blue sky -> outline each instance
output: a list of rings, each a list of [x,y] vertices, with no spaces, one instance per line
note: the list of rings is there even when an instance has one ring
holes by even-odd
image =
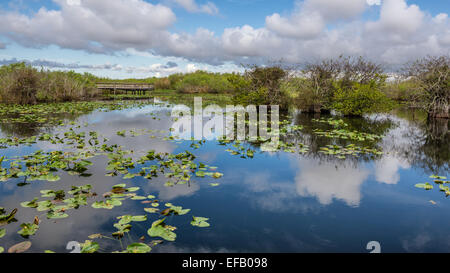
[[[259,0],[223,0],[219,1],[191,0],[44,0],[12,0],[0,2],[0,65],[20,60],[51,69],[71,69],[81,72],[90,72],[100,76],[116,78],[163,76],[173,73],[194,71],[200,69],[218,72],[229,71],[239,71],[241,63],[265,63],[278,60],[298,64],[341,55],[361,55],[389,66],[395,66],[425,55],[450,54],[450,1],[444,0],[284,0],[271,1]]]

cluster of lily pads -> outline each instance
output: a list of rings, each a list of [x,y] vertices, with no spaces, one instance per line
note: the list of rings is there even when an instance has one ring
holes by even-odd
[[[1,158],[0,167],[3,160],[9,163],[9,168],[1,168],[0,172],[2,181],[23,177],[29,181],[38,180],[57,181],[61,178],[55,173],[62,170],[71,175],[90,176],[86,172],[93,163],[86,159],[105,154],[109,159],[106,176],[112,176],[123,175],[123,179],[130,179],[140,176],[149,180],[163,173],[167,179],[166,186],[189,183],[192,177],[202,177],[209,176],[216,179],[223,176],[216,167],[194,162],[196,157],[188,151],[178,154],[158,153],[153,150],[148,151],[146,155],[137,160],[125,156],[133,151],[123,150],[121,146],[115,145],[108,146],[104,143],[101,147],[96,145],[94,152],[87,150],[80,150],[73,152],[53,151],[49,152],[37,151],[30,155],[9,159]],[[35,199],[21,203],[21,207],[33,208],[40,212],[46,212],[47,219],[61,219],[69,217],[66,211],[88,205],[87,198],[98,196],[94,193],[90,193],[91,185],[86,185],[79,187],[74,187],[67,193],[63,190],[41,190],[41,198],[53,198],[44,200]],[[103,195],[104,201],[94,201],[91,206],[95,209],[111,209],[121,205],[125,199],[138,200],[144,200],[151,203],[151,207],[144,210],[149,213],[158,213],[159,202],[152,196],[139,196],[133,193],[140,189],[136,187],[126,188],[126,184],[120,184],[113,187],[111,191]],[[167,240],[174,239],[173,227],[166,225],[162,219],[156,221],[149,230],[149,235],[153,237],[160,237]],[[119,229],[112,235],[119,237],[130,230],[130,221],[144,221],[147,217],[134,217],[124,216],[115,227]],[[39,228],[40,219],[36,217],[32,223],[22,223],[18,234],[26,238],[35,234]],[[175,215],[183,215],[191,210],[167,203],[167,208],[160,212],[162,216]],[[83,244],[82,252],[91,252],[99,250],[96,243],[88,240]],[[204,227],[209,226],[206,218],[193,216],[191,224],[195,226]],[[133,243],[125,251],[136,252],[151,250],[140,243]],[[68,133],[68,138],[75,140],[72,144],[79,145],[79,140],[84,138],[83,134]],[[14,219],[15,212],[2,216],[0,221],[9,223]],[[97,139],[96,134],[90,133],[91,139]],[[129,171],[140,167],[138,172],[134,173]],[[0,235],[4,236],[5,230],[0,230]],[[211,186],[217,186],[219,183],[211,183]],[[69,199],[65,197],[71,195]]]
[[[355,130],[351,131],[344,128],[349,127],[347,123],[340,119],[339,120],[331,118],[327,119],[312,119],[312,121],[320,123],[325,123],[330,125],[334,127],[334,129],[328,130],[322,130],[317,128],[312,131],[317,135],[330,138],[335,138],[352,140],[357,141],[373,141],[378,140],[383,138],[383,136],[379,135],[361,132]]]
[[[326,147],[321,147],[319,152],[324,154],[336,156],[334,157],[341,159],[346,159],[346,157],[350,155],[353,156],[357,157],[362,154],[370,154],[381,155],[384,153],[374,148],[362,147],[357,146],[354,144],[350,144],[344,147],[343,147],[339,145],[326,145]]]
[[[440,191],[445,193],[445,194],[447,198],[450,194],[450,187],[445,185],[450,183],[450,180],[445,180],[448,178],[444,176],[434,175],[433,175],[429,177],[433,179],[434,179],[434,183],[438,185],[439,185],[439,189]],[[430,190],[434,188],[434,187],[431,183],[427,182],[425,183],[419,183],[415,185],[415,187],[420,188],[427,190]]]
[[[96,155],[89,151],[67,152],[59,151],[43,152],[41,149],[32,154],[24,156],[9,159],[4,157],[0,158],[0,182],[4,182],[13,179],[24,177],[23,185],[27,182],[38,180],[54,182],[60,180],[60,177],[56,174],[59,170],[63,170],[67,172],[71,175],[89,176],[90,175],[85,173],[87,166],[92,165],[92,161],[86,160],[93,157]],[[1,164],[4,160],[9,162],[9,168],[4,168]]]
[[[158,214],[162,217],[154,221],[147,231],[147,235],[153,238],[160,238],[164,240],[152,240],[150,243],[144,243],[145,235],[138,239],[142,242],[134,242],[127,246],[126,250],[114,252],[119,253],[147,253],[151,251],[153,247],[166,241],[175,241],[177,236],[175,232],[176,227],[166,224],[166,218],[170,216],[179,216],[188,214],[191,210],[180,206],[176,206],[171,203],[165,203],[165,209],[160,209],[160,202],[154,195],[144,196],[138,196],[133,193],[139,189],[138,187],[126,188],[126,184],[114,185],[111,191],[102,195],[112,202],[105,201],[92,203],[92,207],[96,208],[111,209],[115,206],[121,205],[126,198],[133,200],[139,200],[144,204],[149,204],[152,206],[144,209],[149,215],[124,215],[116,217],[119,222],[112,224],[117,230],[111,234],[114,239],[121,240],[125,235],[131,231],[134,222],[146,222],[151,214]],[[110,239],[109,236],[102,234],[93,234],[88,236],[90,240],[86,240],[82,245],[81,253],[91,253],[96,252],[101,248],[98,242],[90,241],[97,239],[106,238]],[[207,222],[210,218],[192,216],[191,225],[199,227],[208,227],[211,225]]]
[[[113,209],[114,207],[121,206],[123,201],[127,199],[140,201],[144,204],[151,204],[150,208],[144,208],[144,211],[150,214],[159,214],[164,218],[155,220],[146,233],[151,237],[158,237],[168,241],[173,241],[177,238],[174,232],[176,228],[165,223],[166,217],[173,215],[185,215],[191,211],[180,206],[176,206],[171,203],[165,203],[165,209],[160,209],[160,203],[154,195],[142,196],[138,196],[135,192],[139,190],[139,187],[126,187],[126,184],[119,184],[112,187],[111,191],[103,194],[104,201],[93,201],[91,205],[94,209]],[[22,202],[21,206],[25,208],[34,208],[38,212],[46,212],[47,219],[61,219],[69,217],[67,211],[88,205],[88,200],[97,197],[97,193],[91,193],[92,185],[84,185],[82,186],[72,186],[72,189],[66,193],[64,190],[41,190],[41,198],[45,199],[40,201],[37,197],[31,201]],[[132,222],[144,222],[148,220],[148,215],[124,215],[117,217],[119,221],[113,225],[117,230],[112,233],[112,237],[119,240],[132,229]],[[142,242],[129,244],[126,250],[119,252],[136,253],[143,253],[150,252],[152,246],[162,243],[164,241],[158,240],[154,240],[147,244]],[[26,238],[33,235],[38,231],[41,220],[37,215],[32,223],[21,223],[21,228],[17,233]],[[100,234],[92,234],[81,246],[81,253],[91,253],[99,251],[99,244],[90,240],[104,238],[108,238],[108,236]],[[0,226],[6,225],[12,222],[18,221],[14,217],[17,212],[17,208],[7,214],[4,208],[0,208]],[[208,218],[192,216],[191,225],[199,227],[209,227]],[[22,252],[27,250],[31,246],[31,242],[26,241],[18,244],[10,248],[9,252]],[[6,234],[6,229],[0,228],[0,239]],[[0,252],[5,251],[0,246]],[[141,241],[146,240],[142,236]]]
[[[53,198],[39,201],[39,198],[35,198],[31,201],[26,201],[21,203],[21,206],[25,208],[35,208],[39,212],[47,212],[46,216],[49,219],[62,219],[70,216],[65,212],[72,209],[77,209],[81,206],[86,206],[88,198],[94,197],[98,194],[91,192],[92,186],[88,184],[83,186],[72,186],[72,189],[66,193],[64,190],[40,190],[41,198]],[[33,227],[34,232],[25,230],[23,236],[33,235],[37,229],[40,221],[35,219],[34,224],[25,224],[29,227]],[[70,195],[72,196],[66,199]]]
[[[67,119],[72,119],[80,115],[89,113],[95,110],[105,112],[134,108],[142,108],[148,105],[150,101],[116,101],[112,102],[102,101],[90,101],[86,102],[76,102],[54,103],[46,103],[34,105],[14,105],[0,104],[0,117],[5,124],[35,124],[44,127],[65,125],[64,122]]]
[[[382,138],[382,136],[368,133],[347,130],[348,124],[341,119],[328,118],[328,119],[323,118],[321,119],[311,119],[315,122],[327,124],[335,128],[331,130],[323,130],[316,128],[313,129],[313,133],[319,136],[330,138],[354,141],[375,141]],[[295,135],[300,134],[304,128],[302,125],[291,125],[288,120],[284,120],[277,123],[281,127],[277,130],[269,130],[269,137],[277,133],[280,137],[278,145],[278,151],[303,154],[310,152],[310,145],[296,141]],[[361,146],[352,143],[345,146],[334,144],[327,145],[323,147],[319,147],[319,153],[334,156],[339,159],[344,159],[349,156],[358,157],[361,155],[381,155],[384,153],[375,147]],[[226,140],[225,137],[219,140],[219,145],[227,146],[226,151],[232,155],[239,156],[242,158],[253,158],[256,151],[250,146],[259,145],[271,139],[262,139],[259,137],[253,140],[247,138],[245,142],[237,140],[238,141]],[[197,143],[191,145],[199,146]]]

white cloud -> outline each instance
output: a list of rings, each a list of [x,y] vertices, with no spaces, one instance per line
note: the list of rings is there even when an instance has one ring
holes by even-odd
[[[269,56],[277,51],[282,45],[282,40],[270,31],[264,28],[255,29],[247,24],[242,27],[232,28],[225,29],[222,38],[222,45],[225,53],[232,56]]]
[[[195,64],[187,64],[186,66],[186,70],[188,73],[197,71],[198,69]]]
[[[367,2],[366,0],[367,4],[371,6],[376,5],[381,5],[381,0],[367,0]]]
[[[448,14],[444,13],[439,13],[441,14],[436,15],[433,19],[434,22],[438,24],[445,23],[448,19]]]
[[[292,14],[284,15],[276,13],[266,17],[266,25],[258,28],[250,25],[245,25],[226,28],[221,35],[205,28],[200,28],[194,33],[168,32],[177,18],[171,9],[160,4],[154,5],[142,0],[99,0],[95,1],[81,0],[54,0],[61,8],[57,10],[40,9],[36,14],[26,15],[15,12],[0,11],[0,34],[24,46],[35,47],[51,45],[57,45],[63,48],[78,49],[90,52],[112,53],[125,51],[129,54],[147,56],[180,57],[192,62],[220,65],[228,62],[239,63],[257,63],[280,59],[293,63],[301,63],[322,58],[336,57],[342,54],[351,55],[361,55],[385,64],[400,64],[430,54],[448,54],[450,50],[450,20],[444,12],[433,17],[415,5],[408,5],[405,0],[368,1],[364,0],[307,0],[298,3]],[[379,5],[372,9],[379,11],[379,18],[369,22],[365,22],[362,15],[370,5]],[[179,4],[192,11],[201,12],[203,6],[191,0],[177,0]]]
[[[167,7],[160,5],[153,5],[142,0],[98,0],[94,1],[82,0],[53,0],[62,8],[58,10],[48,10],[43,7],[36,13],[30,16],[13,12],[0,12],[0,33],[9,37],[25,45],[34,47],[55,44],[64,48],[81,49],[93,52],[103,52],[121,50],[130,47],[147,51],[150,47],[157,46],[166,34],[166,29],[174,23],[176,18],[174,13]]]
[[[270,16],[266,17],[266,24],[268,29],[273,31],[282,36],[294,38],[309,39],[316,37],[324,31],[327,23],[336,21],[337,20],[346,20],[354,18],[363,13],[367,5],[366,0],[305,0],[305,2],[298,2],[294,11],[289,18],[283,17],[277,13]]]
[[[382,7],[381,5],[380,20],[373,23],[368,23],[367,26],[370,30],[380,30],[386,33],[400,34],[409,35],[415,32],[419,29],[423,22],[424,14],[417,5],[412,5],[408,6],[404,0],[384,0]]]
[[[304,3],[304,10],[309,13],[312,12],[317,12],[321,14],[326,21],[331,21],[343,19],[345,20],[354,18],[359,15],[363,13],[367,6],[367,0],[306,0]]]
[[[79,6],[81,3],[81,1],[79,0],[67,0],[67,4],[71,6]]]
[[[296,185],[297,193],[301,196],[311,196],[316,197],[321,204],[328,205],[332,203],[334,199],[343,201],[350,206],[359,206],[361,199],[361,186],[368,177],[369,175],[369,171],[361,168],[355,168],[350,166],[340,165],[338,169],[334,163],[326,163],[320,164],[306,160],[301,160],[299,166],[299,172],[296,178]]]
[[[407,169],[411,166],[406,162],[393,156],[384,156],[383,158],[375,163],[375,172],[376,180],[381,183],[390,184],[396,184],[400,181],[400,177],[399,170],[402,169]]]
[[[304,39],[313,38],[321,34],[325,26],[325,22],[322,16],[318,12],[314,12],[307,15],[302,13],[298,14],[294,14],[290,19],[282,17],[277,13],[270,16],[266,17],[266,24],[268,29],[275,32],[281,36]]]
[[[206,4],[201,5],[197,4],[195,0],[171,0],[174,2],[178,4],[190,12],[200,12],[209,14],[214,15],[214,14],[218,14],[219,10],[215,4],[211,2],[207,2]]]

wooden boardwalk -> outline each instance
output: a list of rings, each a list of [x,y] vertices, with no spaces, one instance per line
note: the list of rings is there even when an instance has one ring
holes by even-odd
[[[154,90],[154,85],[150,84],[140,83],[97,83],[97,88],[102,91],[113,92],[114,94],[119,93],[123,93],[124,91],[127,95],[129,91],[133,93],[131,94],[145,94],[145,92]]]

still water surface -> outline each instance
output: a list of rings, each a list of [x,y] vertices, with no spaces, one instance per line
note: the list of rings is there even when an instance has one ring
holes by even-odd
[[[303,125],[303,130],[286,138],[309,145],[310,151],[302,154],[286,152],[262,153],[254,146],[254,158],[243,158],[225,151],[229,146],[222,146],[216,141],[208,141],[195,150],[189,141],[163,140],[173,123],[170,105],[151,104],[146,106],[105,112],[95,111],[75,118],[78,129],[73,124],[41,129],[53,134],[62,134],[71,128],[77,131],[94,131],[109,139],[108,143],[123,145],[124,149],[133,150],[132,157],[137,159],[150,150],[177,154],[188,150],[197,156],[198,161],[217,167],[224,176],[217,180],[211,177],[194,179],[188,184],[166,187],[164,174],[149,181],[141,176],[125,181],[120,176],[112,177],[105,176],[108,159],[103,156],[92,158],[93,165],[88,167],[89,177],[72,176],[62,171],[57,173],[62,179],[56,182],[34,181],[19,187],[18,183],[23,182],[23,178],[0,182],[0,206],[9,211],[18,207],[17,221],[4,226],[7,232],[0,242],[5,249],[24,240],[17,232],[21,223],[31,222],[37,214],[42,221],[36,234],[27,238],[33,243],[30,252],[54,251],[67,253],[66,244],[70,241],[84,242],[92,234],[99,233],[109,236],[115,231],[113,225],[121,215],[145,215],[144,209],[150,205],[134,200],[125,200],[122,205],[111,210],[91,208],[90,204],[68,212],[69,218],[57,220],[46,219],[45,214],[30,208],[21,208],[20,203],[40,196],[40,190],[70,190],[71,186],[92,185],[98,200],[115,185],[122,183],[140,188],[138,195],[154,195],[161,203],[168,202],[192,210],[188,215],[167,217],[166,224],[176,226],[177,240],[154,246],[152,252],[368,252],[365,247],[369,241],[379,241],[383,252],[450,252],[450,201],[429,176],[434,175],[449,176],[449,139],[448,122],[426,123],[421,116],[409,111],[399,111],[395,114],[343,119],[352,129],[385,136],[373,144],[385,154],[372,157],[349,157],[342,159],[320,153],[319,149],[329,144],[365,144],[357,142],[323,137],[313,133],[313,129],[330,129],[331,125],[316,123],[313,119],[330,117],[295,113],[290,116],[290,124]],[[96,240],[100,245],[100,253],[121,250],[129,243],[136,242],[144,235],[146,242],[150,241],[147,230],[160,215],[149,213],[147,222],[135,222],[131,231],[120,241],[105,238]],[[37,150],[65,150],[65,145],[39,141],[31,146],[19,145],[0,150],[0,156],[10,157],[30,154]],[[13,126],[2,123],[0,137],[38,134],[40,129],[26,130],[26,125]],[[117,131],[138,131],[152,129],[158,137],[152,138],[147,134],[124,137],[117,135]],[[210,227],[200,228],[190,225],[191,215],[209,218]],[[434,183],[434,190],[416,189],[415,183]],[[216,187],[209,183],[220,183]]]

